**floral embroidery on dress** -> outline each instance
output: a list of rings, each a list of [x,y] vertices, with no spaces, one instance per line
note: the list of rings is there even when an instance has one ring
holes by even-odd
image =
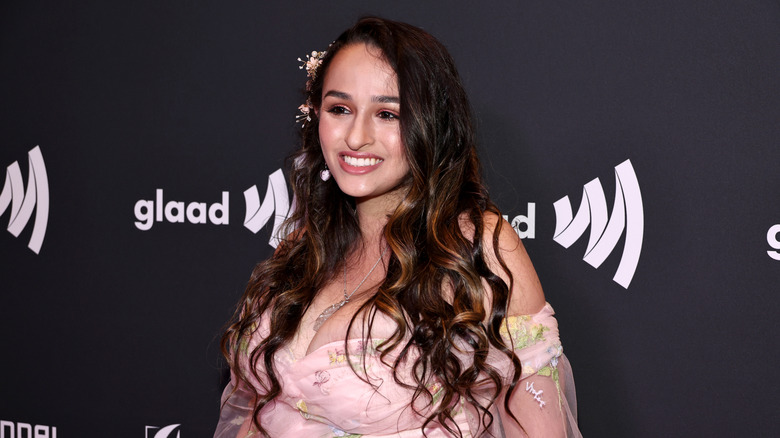
[[[247,356],[249,352],[249,337],[242,337],[239,342],[237,349],[239,352]],[[258,322],[253,322],[250,327],[250,333],[254,333],[258,327]]]
[[[296,404],[296,407],[304,418],[308,420],[312,418],[310,414],[309,413],[308,408],[304,400],[300,399]]]
[[[511,339],[514,349],[520,350],[541,341],[545,340],[544,333],[550,330],[550,328],[541,324],[529,324],[531,317],[528,315],[524,315],[506,318],[500,329],[500,334],[505,337]]]
[[[241,427],[240,426],[246,421],[246,417],[242,416],[235,416],[231,421],[230,419],[229,424],[230,424]]]
[[[552,355],[549,364],[539,369],[536,374],[545,377],[550,377],[554,383],[557,391],[558,399],[561,400],[561,390],[559,376],[558,362],[563,353],[562,346],[559,344],[554,346],[550,346],[547,350],[548,353]],[[530,391],[533,395],[535,400],[540,401],[536,396],[536,392]],[[543,407],[544,403],[540,403],[540,407]],[[559,403],[559,409],[562,409],[561,405]],[[528,384],[526,384],[526,388],[528,391]],[[533,384],[531,384],[531,389],[533,389]],[[538,394],[541,395],[541,390]]]
[[[544,390],[536,390],[534,387],[534,382],[526,382],[526,391],[530,393],[533,396],[534,400],[538,402],[540,408],[544,407],[546,403],[542,398]]]
[[[443,387],[437,381],[427,386],[428,391],[432,394],[432,404],[437,404],[443,395]]]
[[[539,375],[547,377],[551,377],[555,383],[559,393],[560,393],[559,373],[557,367],[559,358],[563,353],[561,345],[556,345],[548,348],[548,352],[554,356],[550,360],[549,364],[539,369],[537,373]]]
[[[342,430],[334,426],[324,417],[320,415],[316,415],[309,411],[309,409],[306,403],[303,399],[299,399],[296,403],[296,407],[304,419],[311,420],[327,425],[333,433],[332,437],[354,438],[358,438],[362,436],[361,434],[353,434]]]
[[[323,370],[319,370],[315,372],[315,380],[312,385],[319,388],[323,395],[329,395],[329,391],[322,385],[330,380],[330,376],[328,372]]]
[[[514,349],[519,351],[541,342],[546,342],[545,333],[552,329],[544,324],[533,322],[531,314],[506,318],[500,329],[501,336],[512,343]],[[554,382],[560,401],[561,391],[558,366],[559,358],[563,353],[561,345],[557,342],[546,349],[551,358],[546,364],[534,363],[522,363],[522,374],[529,377],[535,375],[549,378]],[[542,398],[543,390],[537,390],[532,382],[527,381],[525,389],[542,408],[547,404]]]
[[[346,438],[359,438],[363,436],[362,434],[354,434],[347,432],[341,430],[333,426],[329,426],[333,432],[333,437]]]
[[[328,354],[330,365],[343,363],[347,361],[346,355],[343,350],[338,349],[336,350],[328,350]]]
[[[321,422],[327,424],[322,417],[316,416],[311,414],[304,400],[300,399],[296,404],[297,408],[303,417],[307,420],[313,420]],[[348,438],[358,438],[363,436],[360,434],[353,434],[342,430],[332,425],[328,424],[333,433],[333,437]]]
[[[372,355],[377,352],[377,348],[383,341],[377,340],[367,343],[360,339],[356,344],[356,348],[353,350],[349,349],[349,356],[352,356],[352,363],[357,362],[363,359],[364,356],[368,355]],[[347,353],[341,348],[333,350],[328,350],[329,365],[340,364],[347,362]]]

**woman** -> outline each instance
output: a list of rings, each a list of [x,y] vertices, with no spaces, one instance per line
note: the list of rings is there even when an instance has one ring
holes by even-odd
[[[315,52],[306,62],[308,99],[303,111],[302,149],[295,155],[291,178],[298,204],[288,223],[289,231],[272,258],[256,266],[234,320],[223,337],[223,351],[231,366],[232,378],[224,393],[222,415],[215,436],[329,437],[342,436],[578,436],[573,411],[573,387],[557,334],[557,325],[523,245],[490,200],[481,179],[468,101],[451,57],[436,39],[412,25],[367,17],[342,34],[325,53]]]

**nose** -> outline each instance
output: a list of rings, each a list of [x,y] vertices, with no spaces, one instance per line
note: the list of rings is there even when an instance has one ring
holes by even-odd
[[[366,113],[362,113],[354,118],[346,137],[346,141],[347,145],[350,149],[355,151],[360,149],[366,145],[373,143],[374,133],[370,115]]]

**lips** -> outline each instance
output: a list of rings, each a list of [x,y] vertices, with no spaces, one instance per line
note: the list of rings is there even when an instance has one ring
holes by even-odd
[[[351,174],[364,174],[372,171],[379,167],[384,160],[382,158],[369,154],[352,155],[340,154],[339,157],[339,164],[344,171]]]

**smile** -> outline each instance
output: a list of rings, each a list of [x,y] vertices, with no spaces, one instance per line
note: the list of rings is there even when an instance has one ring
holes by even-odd
[[[341,157],[345,163],[349,165],[355,167],[366,167],[373,166],[383,161],[382,159],[372,158],[358,158],[344,155]]]
[[[384,161],[383,159],[371,154],[365,154],[361,156],[348,155],[347,153],[339,154],[339,164],[342,170],[348,174],[355,175],[363,175],[372,172],[381,166]]]

